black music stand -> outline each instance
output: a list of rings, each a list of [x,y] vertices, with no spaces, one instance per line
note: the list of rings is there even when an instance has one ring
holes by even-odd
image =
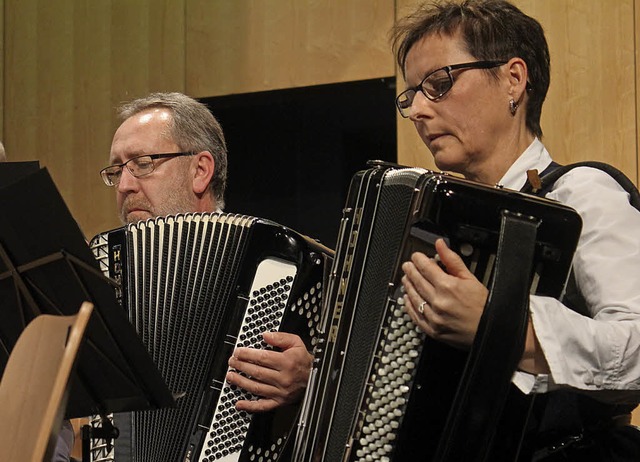
[[[37,172],[40,168],[38,161],[20,161],[18,162],[0,162],[0,187],[3,187],[21,179],[30,174]]]
[[[94,303],[94,313],[86,329],[85,342],[80,350],[75,371],[72,377],[66,416],[72,418],[112,413],[153,409],[175,405],[173,397],[138,335],[116,300],[112,281],[103,275],[77,224],[71,215],[46,169],[42,169],[0,189],[0,318],[0,376],[4,370],[10,353],[21,332],[32,319],[41,314],[69,315],[77,313],[83,301]]]

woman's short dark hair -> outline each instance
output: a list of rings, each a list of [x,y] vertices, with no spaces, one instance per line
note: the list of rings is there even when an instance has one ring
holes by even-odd
[[[534,19],[526,15],[512,4],[504,0],[473,0],[453,1],[447,0],[427,3],[421,6],[413,13],[397,22],[391,32],[394,51],[397,62],[404,75],[407,56],[411,48],[423,37],[433,34],[442,34],[450,36],[459,33],[469,53],[479,60],[505,60],[517,56],[526,62],[529,74],[527,88],[529,98],[526,110],[526,126],[535,136],[542,137],[540,122],[542,107],[550,82],[550,55],[542,26]]]

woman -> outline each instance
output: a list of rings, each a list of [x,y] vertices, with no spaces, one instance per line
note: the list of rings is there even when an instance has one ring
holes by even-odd
[[[530,296],[530,318],[525,349],[513,382],[523,393],[547,393],[550,405],[537,416],[539,425],[529,442],[535,446],[534,460],[638,460],[640,453],[640,432],[624,423],[640,396],[640,290],[636,281],[640,270],[640,213],[629,204],[627,194],[613,178],[598,170],[582,167],[565,174],[546,196],[575,208],[583,219],[583,229],[574,261],[573,270],[578,296],[564,303],[572,303],[573,310],[554,298]],[[504,0],[469,1],[426,4],[394,27],[394,48],[408,88],[396,100],[401,114],[412,121],[440,169],[461,174],[471,180],[520,190],[526,184],[527,170],[544,171],[553,160],[541,142],[540,114],[549,83],[549,52],[541,25]],[[432,338],[466,349],[471,345],[489,292],[466,268],[459,257],[440,240],[435,246],[443,267],[419,252],[403,265],[406,309],[416,324]]]

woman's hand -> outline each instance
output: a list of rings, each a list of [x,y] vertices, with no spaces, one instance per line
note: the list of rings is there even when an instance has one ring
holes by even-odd
[[[425,333],[434,339],[455,347],[467,349],[471,346],[488,296],[488,290],[467,268],[460,256],[446,246],[444,240],[438,239],[435,245],[438,258],[444,269],[434,260],[421,253],[414,253],[409,261],[404,263],[402,267],[405,274],[402,279],[405,290],[405,308],[412,319]]]

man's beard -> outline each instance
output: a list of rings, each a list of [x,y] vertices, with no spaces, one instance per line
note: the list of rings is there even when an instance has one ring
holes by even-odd
[[[193,212],[195,207],[192,198],[188,196],[184,189],[172,189],[172,192],[164,197],[158,206],[152,206],[145,197],[128,196],[124,201],[120,213],[120,219],[123,224],[128,224],[137,222],[143,219],[129,213],[132,210],[136,209],[148,212],[147,219],[161,216],[182,214],[186,213]]]

